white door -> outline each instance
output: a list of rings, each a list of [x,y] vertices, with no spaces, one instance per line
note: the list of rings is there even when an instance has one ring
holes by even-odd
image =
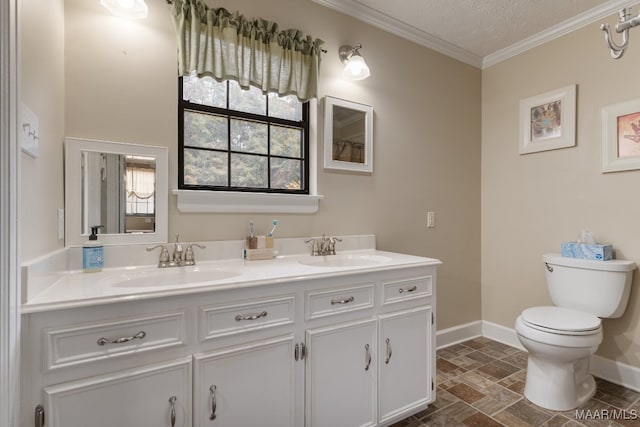
[[[369,320],[310,330],[306,332],[307,353],[306,358],[306,427],[348,427],[371,426],[376,425],[376,383],[376,319]]]
[[[147,366],[48,387],[44,388],[47,404],[45,415],[45,426],[50,427],[183,427],[191,427],[191,357],[186,357],[175,361]]]
[[[194,425],[200,427],[249,427],[253,426],[270,427],[294,427],[295,406],[294,393],[294,334],[195,355],[194,382]]]
[[[379,382],[378,386],[379,394],[379,419],[380,423],[432,401],[432,379],[434,374],[432,370],[433,354],[432,329],[432,307],[422,307],[414,309],[379,316],[379,345],[378,356]]]

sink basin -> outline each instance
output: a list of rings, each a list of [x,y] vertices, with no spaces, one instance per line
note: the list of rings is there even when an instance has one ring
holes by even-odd
[[[299,263],[310,266],[317,267],[342,267],[365,266],[372,266],[384,264],[389,262],[393,259],[385,256],[362,254],[337,254],[339,255],[317,256],[310,257],[298,261]]]
[[[214,267],[210,266],[201,267],[197,265],[196,266],[182,267],[160,268],[140,270],[132,270],[123,272],[104,278],[102,283],[115,287],[122,287],[126,288],[137,287],[151,287],[180,285],[220,280],[238,276],[242,273],[230,270],[226,270],[218,266]]]

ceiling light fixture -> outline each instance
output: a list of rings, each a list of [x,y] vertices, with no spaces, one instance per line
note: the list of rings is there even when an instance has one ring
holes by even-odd
[[[619,22],[615,25],[615,30],[618,34],[622,33],[622,44],[619,45],[614,41],[608,24],[602,24],[600,28],[605,34],[605,40],[607,43],[611,53],[611,57],[615,59],[621,58],[628,44],[628,37],[629,29],[640,25],[640,11],[637,17],[632,17],[631,12],[631,7],[623,8],[618,14],[619,16]]]
[[[116,16],[133,19],[143,19],[147,17],[148,12],[148,8],[144,0],[101,0],[101,5],[108,9],[112,13]]]
[[[358,44],[353,47],[346,45],[340,47],[339,52],[339,56],[341,61],[344,65],[343,75],[352,80],[363,80],[370,76],[370,71],[364,59],[358,50],[362,48],[362,44]]]

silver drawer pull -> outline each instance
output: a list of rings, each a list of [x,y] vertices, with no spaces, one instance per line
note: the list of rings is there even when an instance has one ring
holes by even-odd
[[[235,320],[237,321],[250,320],[254,320],[265,317],[268,315],[267,311],[262,311],[261,313],[253,314],[240,315],[236,315]]]
[[[390,342],[390,338],[386,338],[385,343],[386,341],[386,355],[385,364],[389,364],[390,361],[392,356],[392,350]]]
[[[111,339],[106,338],[102,338],[98,339],[97,344],[101,346],[105,345],[106,344],[119,344],[126,343],[135,339],[141,339],[145,338],[146,334],[144,331],[141,331],[136,334],[132,336],[128,337],[123,337]]]
[[[175,427],[176,419],[175,403],[177,399],[175,396],[173,396],[169,398],[170,408],[171,406],[170,415],[170,425],[171,427]]]
[[[217,407],[216,396],[216,389],[217,389],[216,385],[211,385],[209,389],[211,394],[211,411],[209,419],[212,420],[216,419],[216,411]]]
[[[417,286],[414,285],[414,286],[407,288],[399,288],[399,293],[408,292],[413,292],[417,290]]]
[[[333,305],[338,304],[347,304],[352,302],[355,300],[354,296],[352,296],[346,299],[335,299],[331,300],[331,304]]]
[[[368,371],[370,367],[372,359],[370,348],[369,344],[366,344],[365,347],[365,371]]]

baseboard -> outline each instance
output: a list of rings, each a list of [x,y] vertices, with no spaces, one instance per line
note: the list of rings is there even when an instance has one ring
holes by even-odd
[[[517,337],[516,330],[488,321],[476,321],[469,323],[449,328],[437,332],[436,336],[437,348],[440,349],[471,339],[481,336],[524,350]],[[632,390],[640,392],[640,367],[637,367],[602,357],[597,355],[592,355],[590,362],[590,370],[593,375],[606,380],[623,386]]]
[[[482,321],[477,321],[452,327],[442,330],[436,331],[436,345],[437,349],[444,348],[470,339],[482,336]]]
[[[593,375],[598,377],[623,386],[638,392],[640,392],[640,368],[630,365],[608,359],[597,355],[592,355],[590,362],[590,369]]]

